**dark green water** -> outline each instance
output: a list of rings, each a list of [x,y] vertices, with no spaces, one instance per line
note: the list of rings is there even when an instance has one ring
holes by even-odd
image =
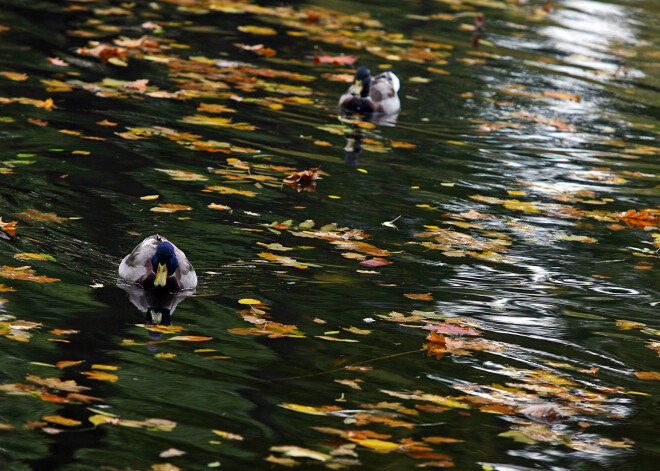
[[[417,466],[509,470],[653,469],[660,454],[657,429],[659,384],[652,373],[660,370],[658,304],[660,82],[657,2],[564,0],[543,11],[544,2],[446,1],[319,2],[264,5],[178,1],[148,2],[1,2],[0,82],[0,217],[18,223],[0,237],[0,291],[0,468],[11,470],[122,470],[283,469],[297,461],[297,469],[412,469]],[[117,264],[144,236],[162,233],[186,252],[201,279],[195,296],[181,299],[171,317],[172,328],[163,334],[145,329],[145,315],[117,284]],[[320,54],[353,54],[374,72],[391,66],[401,78],[402,112],[395,124],[371,126],[339,121],[336,102],[348,85],[332,78],[353,69],[312,62]],[[280,182],[287,174],[315,167],[324,172],[314,191],[298,191]],[[152,38],[106,50],[105,60],[79,50],[145,36]],[[47,379],[73,380],[91,400],[73,397]],[[485,15],[486,31],[476,49],[471,28],[476,14]],[[17,267],[28,266],[54,283],[15,278]],[[445,349],[426,340],[430,327],[446,334]],[[228,119],[208,125],[190,122],[194,115]],[[346,155],[345,147],[356,139],[363,144],[360,155]],[[163,203],[188,207],[172,213],[151,211]],[[273,57],[236,45],[272,47]],[[374,257],[391,263],[377,266],[359,264]],[[186,453],[180,456],[158,456],[170,447]],[[44,254],[48,260],[31,260],[20,254]],[[252,312],[242,299],[260,300]],[[90,371],[116,375],[95,380]],[[630,209],[646,216],[621,218]],[[57,56],[69,66],[48,64]],[[57,369],[61,361],[82,362]]]

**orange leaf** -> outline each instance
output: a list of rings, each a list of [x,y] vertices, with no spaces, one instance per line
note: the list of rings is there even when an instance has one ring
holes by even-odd
[[[431,301],[433,300],[433,296],[429,293],[426,293],[422,294],[404,294],[404,296],[405,296],[412,299],[422,300]]]
[[[443,334],[441,333],[437,333],[432,331],[427,335],[426,339],[434,343],[442,344],[443,346],[446,345],[446,340]]]
[[[643,380],[660,380],[660,373],[651,371],[652,372],[635,372],[636,377]]]
[[[49,394],[43,393],[45,394],[39,394],[39,398],[45,401],[57,403],[67,403],[71,401],[67,398],[53,394]]]

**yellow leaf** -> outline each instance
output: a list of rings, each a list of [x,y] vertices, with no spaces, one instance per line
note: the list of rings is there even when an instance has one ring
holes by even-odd
[[[49,255],[41,253],[20,253],[14,255],[14,258],[25,261],[34,260],[51,261],[55,261],[55,258]]]
[[[99,364],[94,364],[90,367],[93,369],[108,370],[118,370],[119,368],[118,366]]]
[[[397,443],[393,442],[376,439],[359,439],[348,437],[351,441],[365,447],[381,451],[390,451],[394,449],[399,448],[401,445]]]
[[[249,197],[253,197],[257,195],[257,193],[252,191],[246,190],[239,190],[234,188],[223,186],[209,186],[203,191],[213,191],[218,192],[222,194],[235,194],[247,196]]]
[[[177,211],[186,210],[192,210],[192,207],[184,205],[168,203],[160,203],[159,206],[151,208],[151,211],[155,212],[172,213]]]
[[[366,330],[360,329],[356,327],[352,327],[348,328],[343,328],[343,330],[356,334],[361,335],[367,335],[371,333],[373,331],[369,330]]]
[[[142,200],[154,200],[159,198],[159,195],[146,195],[139,198]]]
[[[96,415],[91,416],[87,419],[96,426],[106,423],[113,423],[117,424],[119,419],[105,415],[100,414],[96,414]]]
[[[228,206],[220,204],[212,203],[208,205],[208,208],[212,209],[221,210],[230,210],[231,212],[231,208]]]
[[[241,435],[228,432],[214,429],[213,428],[212,432],[224,438],[232,440],[243,440],[243,438]]]
[[[48,422],[55,423],[60,425],[69,426],[76,426],[81,424],[81,422],[77,420],[67,418],[60,416],[54,415],[56,416],[43,416],[42,419]]]
[[[160,358],[167,359],[176,357],[176,354],[172,353],[159,353],[155,355],[156,358]]]
[[[248,25],[249,26],[238,26],[237,29],[242,32],[249,33],[256,35],[276,35],[277,31],[273,29],[268,27],[264,27]]]
[[[323,336],[317,336],[315,337],[330,341],[345,342],[351,342],[349,343],[359,342],[358,340],[350,339],[336,338],[336,337],[321,335]]]
[[[533,213],[540,213],[541,211],[532,203],[521,202],[515,199],[513,200],[504,201],[504,205],[507,209],[516,210]]]
[[[238,301],[239,304],[246,304],[250,305],[255,304],[262,304],[262,302],[258,300],[249,298],[243,298]]]
[[[85,371],[84,374],[90,379],[105,381],[116,382],[119,377],[111,373],[107,373],[102,371]]]
[[[319,408],[291,403],[284,403],[279,405],[281,407],[299,412],[308,414],[313,415],[326,415],[326,412]]]
[[[12,72],[8,72],[2,71],[4,72],[0,72],[0,75],[2,75],[13,81],[24,81],[28,79],[28,75],[27,74]]]

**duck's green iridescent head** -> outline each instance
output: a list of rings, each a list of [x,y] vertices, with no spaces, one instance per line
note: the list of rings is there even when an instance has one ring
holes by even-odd
[[[175,273],[178,266],[178,261],[174,252],[174,246],[169,242],[161,242],[157,247],[156,252],[152,258],[152,264],[153,270],[156,274],[154,281],[154,287],[165,287],[167,283],[167,278]]]
[[[356,72],[353,83],[348,92],[355,96],[359,96],[365,98],[369,96],[370,90],[371,77],[370,70],[366,67],[359,67]]]

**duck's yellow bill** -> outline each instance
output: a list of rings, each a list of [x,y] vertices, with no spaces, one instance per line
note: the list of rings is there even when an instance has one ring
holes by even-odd
[[[157,287],[165,287],[167,282],[167,267],[165,264],[159,263],[157,269],[156,276],[154,282],[154,286]]]
[[[350,87],[348,92],[352,95],[357,96],[361,95],[361,93],[363,89],[363,83],[360,81],[355,81]]]

